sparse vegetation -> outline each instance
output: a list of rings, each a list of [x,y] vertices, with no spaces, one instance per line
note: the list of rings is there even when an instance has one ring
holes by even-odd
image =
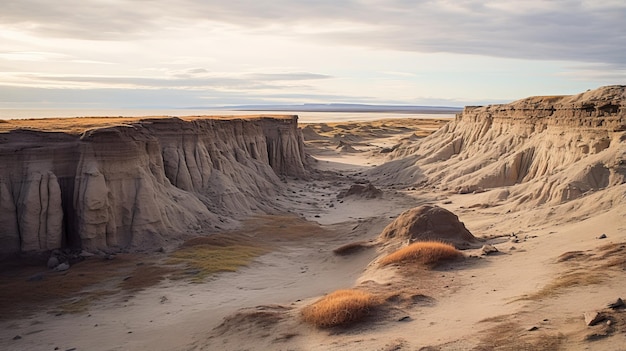
[[[536,292],[528,295],[524,295],[520,300],[537,300],[552,297],[558,295],[565,289],[577,286],[586,286],[600,283],[604,281],[607,275],[598,272],[586,271],[580,272],[573,272],[565,274],[557,278]]]
[[[248,265],[253,259],[269,251],[262,247],[242,244],[222,246],[203,244],[188,246],[184,247],[179,250],[172,253],[168,261],[171,264],[185,264],[193,275],[195,280],[202,280],[208,275],[220,272],[232,272],[237,271],[240,267]]]
[[[382,301],[372,294],[364,291],[350,289],[345,290],[338,290],[322,298],[311,305],[305,307],[302,311],[302,316],[304,321],[320,328],[327,328],[339,326],[346,326],[361,320],[371,313]]]
[[[429,266],[434,266],[442,262],[460,258],[464,255],[450,244],[434,241],[427,241],[423,242],[417,242],[402,248],[382,258],[378,263],[383,266],[393,264],[414,263]]]

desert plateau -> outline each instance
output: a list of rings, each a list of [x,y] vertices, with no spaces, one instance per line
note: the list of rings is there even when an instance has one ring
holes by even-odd
[[[0,120],[0,349],[41,351],[156,350],[204,351],[215,350],[379,350],[383,351],[516,350],[626,350],[626,161],[626,85],[611,85],[573,95],[527,97],[505,104],[467,107],[453,118],[409,118],[300,124],[296,115],[77,118]]]

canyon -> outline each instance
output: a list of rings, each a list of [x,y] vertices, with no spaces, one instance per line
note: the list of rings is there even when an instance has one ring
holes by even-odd
[[[87,349],[92,350],[349,350],[615,350],[621,347],[626,329],[626,310],[623,306],[626,242],[626,86],[608,86],[574,95],[529,97],[506,104],[468,107],[451,119],[391,119],[298,125],[297,116],[92,118],[0,122],[0,249],[7,256],[47,255],[59,248],[92,252],[63,271],[47,269],[44,260],[4,262],[0,274],[0,345],[7,350]],[[334,327],[311,325],[302,315],[325,297],[347,292],[364,293],[375,301],[353,324]],[[433,240],[439,245],[449,244],[455,259],[434,266],[396,262],[387,258]],[[219,264],[244,255],[248,258],[234,267]],[[215,263],[222,269],[206,273],[205,268]],[[587,323],[584,316],[595,316],[600,319]]]

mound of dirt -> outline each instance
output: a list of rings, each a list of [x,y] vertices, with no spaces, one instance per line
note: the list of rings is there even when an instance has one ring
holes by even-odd
[[[320,140],[324,140],[328,139],[328,137],[320,135],[315,129],[312,125],[308,125],[301,129],[301,130],[305,141]]]
[[[366,185],[354,184],[349,189],[341,191],[337,196],[338,200],[339,199],[351,196],[364,198],[369,199],[379,198],[382,197],[382,191],[374,186],[370,182]]]
[[[356,149],[349,143],[342,141],[340,141],[337,146],[336,149],[340,150],[341,152],[356,153],[361,152],[361,151]]]
[[[401,241],[429,241],[433,240],[448,243],[453,245],[458,249],[465,249],[477,246],[479,240],[469,232],[455,214],[447,210],[437,206],[424,205],[407,210],[401,214],[383,230],[379,237],[382,242]]]

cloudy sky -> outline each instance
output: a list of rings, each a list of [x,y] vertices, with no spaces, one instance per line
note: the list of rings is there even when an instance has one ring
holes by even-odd
[[[167,108],[242,104],[357,103],[439,105],[457,106],[508,101],[531,95],[571,94],[610,84],[626,84],[626,2],[622,0],[527,0],[521,1],[477,0],[73,0],[4,0],[0,12],[0,108]]]

